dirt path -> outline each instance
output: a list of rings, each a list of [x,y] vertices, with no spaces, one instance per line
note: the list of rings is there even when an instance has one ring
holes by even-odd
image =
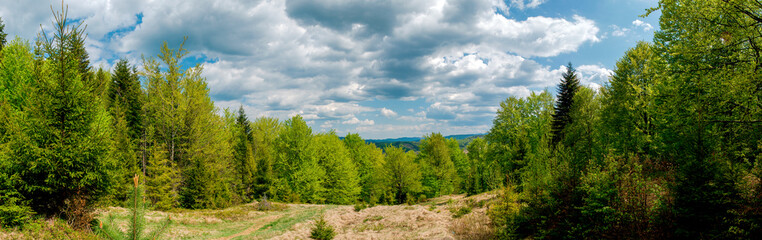
[[[258,230],[265,225],[281,217],[284,214],[278,214],[274,215],[266,216],[260,219],[255,220],[250,227],[243,231],[230,236],[215,239],[218,240],[228,240],[241,236],[245,236],[253,233]]]

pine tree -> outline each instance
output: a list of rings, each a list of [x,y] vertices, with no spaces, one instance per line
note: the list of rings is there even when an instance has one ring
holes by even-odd
[[[2,17],[0,17],[0,50],[1,52],[6,43],[6,39],[7,35],[4,31],[5,25],[2,20]]]
[[[236,119],[235,128],[234,159],[236,169],[238,174],[236,183],[238,192],[246,202],[254,198],[252,190],[253,180],[253,174],[256,172],[255,167],[256,166],[253,162],[252,149],[253,135],[251,125],[242,106],[240,106]]]
[[[177,192],[173,190],[176,183],[174,180],[176,173],[172,164],[166,157],[167,154],[161,145],[154,143],[152,148],[149,151],[151,155],[148,159],[148,164],[146,174],[146,195],[153,205],[153,208],[157,210],[167,210],[176,206]]]
[[[52,215],[63,212],[77,228],[85,228],[89,226],[89,209],[92,204],[108,192],[112,185],[112,173],[115,164],[109,155],[110,137],[110,119],[101,101],[84,82],[75,53],[71,52],[68,43],[82,34],[83,30],[69,22],[66,10],[54,14],[55,20],[54,33],[50,38],[44,30],[41,34],[38,53],[46,58],[37,60],[39,71],[35,76],[31,99],[24,130],[29,139],[27,148],[18,150],[19,162],[14,164],[15,171],[19,174],[24,193],[31,201],[33,209],[39,212]]]
[[[113,115],[116,107],[118,107],[125,117],[129,131],[129,135],[132,140],[140,139],[143,132],[143,92],[142,92],[136,67],[131,67],[129,63],[126,59],[121,59],[116,64],[111,77],[111,82],[108,89],[108,96],[111,110]]]
[[[576,74],[576,71],[570,62],[566,68],[566,72],[562,74],[562,79],[558,86],[558,90],[557,101],[555,107],[555,113],[553,114],[552,131],[553,138],[552,139],[552,144],[554,145],[560,142],[563,138],[563,131],[565,127],[573,121],[569,114],[572,108],[574,96],[579,88],[579,80]]]

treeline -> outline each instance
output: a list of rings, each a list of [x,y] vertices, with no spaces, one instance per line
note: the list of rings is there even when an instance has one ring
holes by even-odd
[[[299,115],[283,121],[266,117],[250,120],[241,108],[237,112],[217,109],[209,97],[209,90],[200,65],[186,68],[180,64],[187,51],[182,44],[175,50],[163,44],[157,57],[142,58],[140,69],[123,58],[111,70],[91,68],[84,46],[85,37],[83,24],[71,22],[63,11],[55,13],[54,32],[42,32],[34,45],[19,37],[3,44],[0,53],[0,220],[3,227],[22,225],[35,216],[53,216],[65,218],[76,228],[88,228],[92,221],[92,210],[99,205],[123,205],[131,191],[134,176],[139,175],[146,192],[146,200],[153,209],[162,210],[177,208],[221,208],[262,198],[286,202],[342,204],[394,204],[412,202],[441,195],[476,190],[471,163],[454,139],[446,139],[439,133],[424,136],[419,154],[392,147],[384,151],[366,142],[357,134],[349,134],[341,140],[334,132],[315,133]]]
[[[759,1],[678,1],[664,0],[648,12],[661,11],[661,30],[656,32],[653,43],[640,42],[619,60],[609,83],[598,91],[580,86],[571,64],[563,76],[556,100],[547,91],[524,98],[512,97],[503,102],[485,143],[474,141],[469,147],[469,155],[486,152],[487,164],[478,186],[489,189],[499,187],[502,174],[508,174],[510,182],[503,191],[501,203],[491,208],[490,214],[501,238],[601,239],[762,239],[762,78],[762,34],[759,30],[762,17]]]

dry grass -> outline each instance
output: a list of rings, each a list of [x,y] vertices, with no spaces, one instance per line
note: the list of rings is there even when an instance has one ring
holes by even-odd
[[[476,196],[452,195],[430,199],[426,202],[412,205],[378,206],[362,209],[356,212],[353,205],[338,206],[334,205],[286,204],[272,203],[275,207],[273,211],[258,211],[256,203],[237,206],[219,210],[177,210],[168,212],[150,211],[146,213],[147,231],[159,225],[161,221],[169,217],[173,220],[164,235],[165,239],[309,239],[311,229],[317,216],[323,215],[328,224],[332,226],[337,234],[335,239],[494,239],[494,232],[486,212],[492,202],[497,196],[493,193],[485,193]],[[0,231],[0,239],[32,239],[65,238],[67,234],[72,234],[69,229],[41,234],[34,233],[14,231]],[[109,213],[115,217],[114,223],[118,229],[126,230],[129,216],[127,209],[114,207],[100,209],[94,213],[103,221]],[[454,212],[467,207],[472,211],[458,218],[453,218]],[[39,225],[44,229],[57,228],[55,223]],[[91,233],[87,235],[79,235],[75,238],[96,237]]]

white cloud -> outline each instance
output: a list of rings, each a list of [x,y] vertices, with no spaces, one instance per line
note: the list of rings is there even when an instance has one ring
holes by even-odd
[[[380,110],[382,115],[388,118],[392,118],[397,116],[398,114],[392,110],[385,108],[383,108]]]
[[[342,122],[342,124],[361,125],[373,125],[375,124],[374,120],[364,119],[366,120],[359,120],[358,118],[354,117],[350,119]]]
[[[512,6],[518,7],[520,9],[531,8],[535,8],[539,6],[541,4],[545,2],[545,0],[511,0]]]
[[[376,123],[366,115],[379,109],[360,106],[361,102],[388,99],[410,101],[420,121],[448,121],[479,126],[479,122],[465,123],[465,118],[483,119],[493,115],[497,105],[508,96],[523,96],[556,85],[563,67],[543,65],[532,59],[574,52],[582,46],[600,41],[599,30],[594,21],[578,15],[569,18],[534,16],[519,20],[499,14],[496,9],[507,14],[509,6],[503,0],[368,1],[224,0],[106,1],[84,0],[70,3],[70,18],[83,19],[88,26],[88,49],[92,63],[106,66],[116,58],[125,57],[137,65],[141,55],[155,56],[164,40],[175,49],[185,35],[189,37],[185,47],[204,64],[204,75],[208,80],[210,94],[218,106],[236,109],[242,104],[250,117],[267,116],[282,118],[299,114],[325,128],[341,128],[340,124],[362,125],[367,126]],[[0,5],[0,14],[5,22],[7,32],[32,39],[40,25],[49,26],[51,18],[48,6],[61,4],[51,0],[36,0],[31,2],[12,1]],[[512,0],[509,7],[523,9],[539,7],[545,0]],[[381,108],[381,116],[402,122],[406,113]],[[600,71],[581,67],[579,71],[591,76],[589,82],[600,84]]]
[[[637,19],[632,22],[632,23],[634,26],[639,27],[643,29],[643,31],[647,31],[645,32],[652,30],[653,28],[651,24],[644,22],[639,19]]]

